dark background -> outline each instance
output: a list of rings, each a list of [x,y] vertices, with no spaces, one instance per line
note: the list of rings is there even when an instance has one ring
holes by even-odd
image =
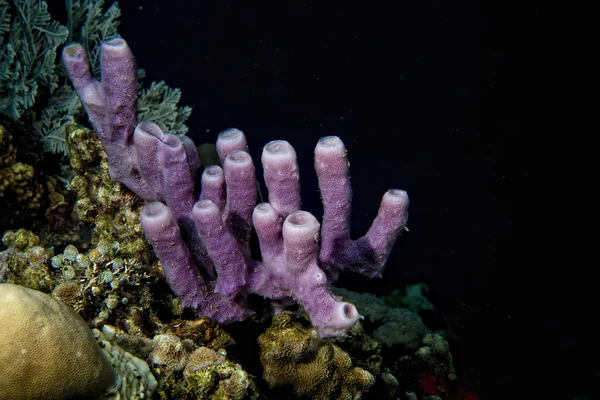
[[[435,1],[375,2],[277,1],[121,1],[122,15],[120,30],[150,81],[162,80],[183,90],[182,103],[195,108],[187,124],[196,143],[214,142],[219,131],[232,126],[245,131],[255,160],[260,158],[261,146],[272,139],[285,139],[295,146],[301,162],[304,209],[321,214],[311,153],[319,136],[339,135],[348,147],[354,193],[352,227],[355,235],[362,235],[374,217],[382,194],[391,186],[407,190],[411,200],[409,231],[399,239],[382,280],[370,282],[348,281],[349,286],[382,294],[410,283],[425,282],[436,308],[433,321],[454,334],[452,351],[460,379],[477,384],[486,398],[573,398],[598,393],[598,368],[585,362],[594,347],[583,308],[589,293],[572,287],[582,278],[571,275],[570,265],[562,263],[557,270],[548,260],[561,245],[558,190],[544,185],[544,124],[550,117],[545,106],[552,83],[547,80],[548,51],[546,7],[526,2]]]

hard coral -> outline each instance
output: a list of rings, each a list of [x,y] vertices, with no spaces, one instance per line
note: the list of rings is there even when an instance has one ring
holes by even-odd
[[[38,236],[29,231],[24,229],[13,231],[7,231],[2,238],[2,242],[7,247],[6,251],[0,252],[0,281],[22,285],[30,288],[48,292],[52,290],[56,284],[49,270],[48,265],[53,252],[39,245],[40,240]]]
[[[179,399],[211,399],[218,400],[222,399],[237,400],[257,398],[257,392],[253,380],[241,366],[227,359],[225,350],[216,351],[208,347],[198,346],[189,339],[183,340],[172,334],[155,335],[152,341],[153,349],[149,357],[155,367],[154,370],[159,380],[159,396],[166,399],[174,398]]]
[[[98,397],[115,384],[116,376],[108,360],[98,345],[84,320],[69,307],[43,293],[12,284],[0,284],[0,364],[0,393],[3,400],[55,400],[90,398]]]
[[[272,388],[283,386],[289,386],[297,396],[316,400],[355,399],[368,390],[375,382],[374,375],[358,367],[353,367],[350,357],[329,339],[320,338],[313,328],[305,328],[293,320],[293,314],[289,312],[284,312],[274,317],[271,327],[258,338],[261,349],[260,358],[264,368],[263,376]]]
[[[108,325],[104,325],[102,330],[94,329],[93,333],[119,377],[117,385],[104,397],[107,400],[117,400],[146,399],[150,398],[157,386],[157,382],[145,361],[136,357],[123,349],[116,343],[117,329]]]
[[[152,253],[150,247],[145,239],[139,222],[141,209],[143,202],[120,183],[112,181],[107,173],[109,168],[105,153],[99,140],[86,129],[73,125],[68,128],[68,143],[71,156],[70,160],[75,174],[69,185],[69,189],[77,195],[75,210],[80,220],[85,223],[94,224],[92,244],[96,245],[100,242],[119,242],[119,253],[122,258],[131,258],[136,259],[140,262],[147,262],[151,259]]]
[[[17,162],[16,148],[12,143],[12,137],[4,127],[0,125],[0,198],[7,197],[2,201],[14,202],[19,204],[22,209],[27,210],[36,210],[40,208],[42,204],[43,186],[36,179],[34,167],[22,162]]]

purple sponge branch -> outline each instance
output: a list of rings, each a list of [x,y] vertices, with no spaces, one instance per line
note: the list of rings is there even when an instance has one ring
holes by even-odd
[[[148,240],[152,245],[162,265],[166,277],[174,293],[181,298],[182,304],[186,307],[202,311],[202,315],[210,317],[222,323],[229,323],[242,320],[253,313],[241,306],[237,302],[231,301],[230,297],[218,295],[214,290],[213,282],[204,280],[200,274],[183,240],[177,223],[170,208],[159,202],[150,202],[144,207],[141,218],[141,224]]]
[[[319,266],[317,260],[318,251],[319,223],[313,215],[304,211],[297,211],[289,215],[281,225],[282,217],[269,203],[262,203],[255,208],[253,219],[255,228],[259,238],[263,262],[257,263],[250,276],[249,286],[251,291],[268,298],[279,300],[291,297],[301,304],[310,316],[313,325],[321,337],[340,336],[346,334],[360,317],[355,307],[349,303],[337,301],[331,291],[326,274]]]
[[[142,122],[135,129],[133,141],[142,179],[157,192],[158,200],[164,202],[172,211],[177,221],[181,224],[189,222],[189,213],[195,202],[194,193],[196,169],[200,162],[189,161],[188,154],[192,154],[193,160],[198,158],[197,153],[192,153],[179,138],[173,135],[163,133],[161,129],[155,123]]]
[[[158,200],[160,196],[140,177],[135,149],[132,145],[134,129],[137,123],[137,91],[136,66],[134,58],[126,42],[121,37],[103,43],[101,52],[102,82],[97,81],[92,75],[85,49],[77,43],[66,46],[63,51],[63,61],[89,118],[104,146],[110,166],[109,172],[112,179],[123,183],[142,198]]]
[[[205,168],[201,180],[201,193],[197,203],[194,194],[195,176],[200,164],[194,144],[188,137],[179,138],[163,132],[155,123],[143,122],[136,126],[136,100],[135,61],[124,39],[118,38],[102,44],[102,82],[93,79],[83,47],[75,43],[65,48],[63,58],[71,79],[103,144],[108,157],[111,178],[123,183],[147,202],[141,216],[141,225],[162,264],[165,276],[175,294],[180,296],[184,305],[221,323],[243,320],[253,312],[248,307],[248,297],[253,294],[284,303],[294,300],[304,307],[321,337],[345,335],[360,317],[355,307],[336,298],[329,288],[341,272],[351,272],[373,277],[379,275],[396,240],[407,220],[408,197],[404,191],[391,189],[383,196],[378,215],[366,235],[357,240],[351,240],[349,226],[351,191],[345,146],[338,137],[327,137],[320,140],[315,150],[315,164],[324,206],[323,227],[309,212],[301,211],[300,186],[296,151],[286,141],[273,141],[266,145],[262,154],[264,177],[269,194],[269,202],[258,204],[255,169],[244,134],[238,129],[225,130],[219,135],[216,145],[223,168],[212,166]],[[258,261],[251,258],[249,240],[252,227],[257,232],[262,259]]]
[[[296,153],[293,147],[287,141],[277,140],[269,143],[265,146],[262,155],[262,162],[264,169],[264,180],[269,193],[269,202],[281,216],[286,217],[290,214],[300,209],[301,205],[300,194],[299,169],[296,160]]]
[[[335,281],[341,271],[361,274],[372,278],[380,275],[397,237],[405,226],[408,218],[408,197],[405,191],[394,189],[389,190],[383,197],[378,214],[367,234],[356,241],[350,240],[350,216],[352,193],[349,174],[349,163],[346,149],[342,141],[337,137],[321,137],[315,149],[315,166],[324,207],[323,226],[321,233],[321,248],[319,259],[331,280]]]

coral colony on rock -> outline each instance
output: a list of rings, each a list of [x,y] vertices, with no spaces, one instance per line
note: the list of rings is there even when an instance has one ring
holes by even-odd
[[[294,148],[286,141],[272,141],[264,147],[262,158],[265,182],[269,192],[269,201],[257,205],[257,192],[254,163],[247,151],[246,137],[239,129],[229,129],[218,135],[217,150],[223,167],[209,166],[202,173],[200,199],[195,198],[195,176],[200,164],[194,143],[185,136],[180,138],[164,132],[153,122],[137,122],[136,106],[137,96],[136,66],[133,55],[124,39],[118,38],[103,43],[101,53],[102,81],[94,80],[83,46],[74,43],[64,48],[63,57],[70,78],[106,151],[111,179],[122,183],[146,201],[141,217],[141,224],[161,263],[170,286],[186,306],[223,324],[242,320],[253,313],[247,301],[249,295],[254,294],[285,304],[295,301],[304,307],[320,337],[344,336],[361,316],[352,304],[338,300],[329,289],[340,273],[353,273],[372,278],[380,275],[396,239],[406,224],[408,215],[408,196],[403,190],[391,189],[383,197],[378,214],[366,235],[357,240],[351,240],[349,224],[351,192],[346,149],[339,137],[323,137],[315,147],[315,163],[324,209],[322,228],[314,215],[301,210],[299,174]],[[260,244],[262,262],[250,258],[249,240],[252,227],[256,231]]]

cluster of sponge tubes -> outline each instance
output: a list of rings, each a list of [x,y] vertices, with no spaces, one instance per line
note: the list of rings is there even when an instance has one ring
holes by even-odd
[[[200,197],[195,198],[195,177],[200,165],[195,146],[189,138],[166,134],[155,124],[148,122],[137,123],[136,113],[137,87],[134,58],[125,40],[118,38],[104,43],[102,47],[102,81],[93,78],[83,46],[74,43],[64,49],[63,58],[71,79],[107,154],[112,179],[123,183],[147,202],[141,216],[142,228],[160,260],[170,286],[186,306],[221,323],[242,320],[252,313],[247,300],[252,293],[286,304],[294,300],[304,307],[320,337],[345,335],[361,316],[352,304],[338,300],[329,289],[340,273],[360,274],[370,278],[379,276],[398,236],[406,224],[408,216],[408,196],[403,190],[391,189],[383,197],[378,214],[367,233],[357,240],[351,240],[349,222],[352,197],[347,154],[344,144],[338,137],[323,137],[315,147],[315,164],[324,210],[322,227],[312,214],[301,210],[299,173],[295,150],[287,141],[272,141],[265,146],[262,155],[264,178],[268,191],[268,202],[257,204],[255,167],[248,150],[246,138],[240,130],[230,129],[220,133],[217,142],[217,150],[223,166],[207,166],[202,174]],[[260,242],[261,261],[251,259],[249,241],[253,228]]]

